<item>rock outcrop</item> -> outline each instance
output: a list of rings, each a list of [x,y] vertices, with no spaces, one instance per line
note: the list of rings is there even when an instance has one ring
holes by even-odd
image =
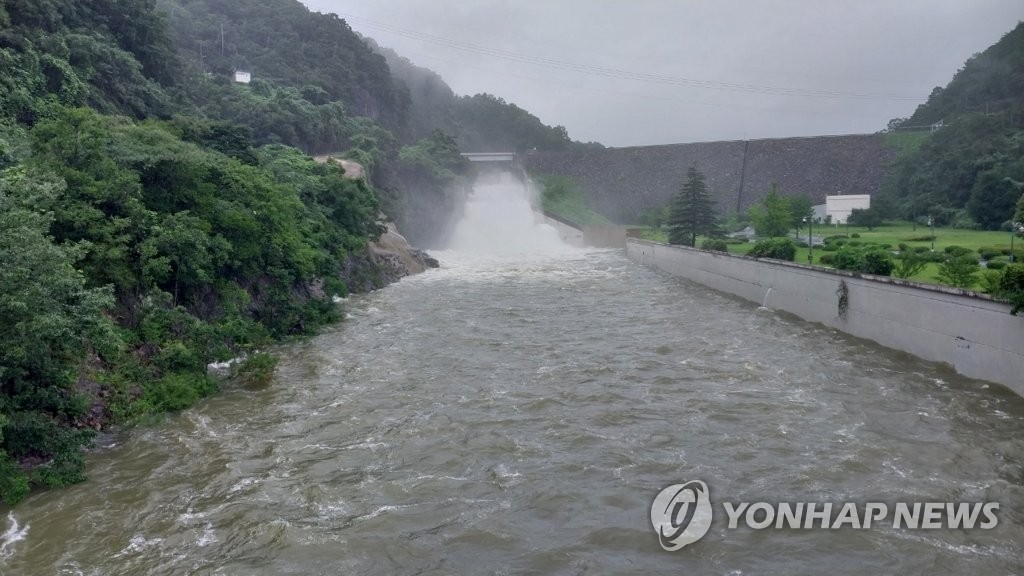
[[[424,251],[413,247],[399,231],[394,223],[388,222],[385,226],[385,231],[377,241],[371,243],[366,255],[355,255],[349,258],[343,274],[350,291],[357,292],[364,292],[385,286],[407,276],[421,273],[430,268],[439,268],[439,262]],[[314,159],[320,163],[333,162],[339,164],[344,170],[346,179],[366,179],[366,172],[363,166],[355,161],[328,156],[319,156]]]

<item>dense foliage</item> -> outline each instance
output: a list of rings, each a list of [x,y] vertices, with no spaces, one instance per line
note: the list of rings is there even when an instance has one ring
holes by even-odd
[[[80,446],[87,437],[76,428],[133,419],[148,413],[184,408],[216,387],[206,374],[207,363],[240,355],[277,337],[308,332],[338,317],[330,297],[348,292],[341,274],[351,258],[358,258],[378,231],[376,198],[363,181],[345,179],[339,166],[319,163],[291,148],[272,147],[248,151],[252,164],[182,139],[183,130],[176,122],[136,122],[80,108],[59,111],[30,130],[31,155],[0,173],[0,306],[5,329],[0,332],[0,412],[6,421],[0,461],[37,461],[44,464],[30,471],[0,464],[0,485],[14,487],[0,497],[16,501],[27,484],[56,485],[81,478]]]
[[[610,224],[609,220],[592,209],[589,205],[586,197],[572,178],[568,176],[559,175],[535,174],[531,176],[541,187],[540,195],[541,207],[545,214],[552,215],[564,221],[570,222],[579,227],[587,225],[605,225]]]
[[[938,226],[952,225],[963,228],[1002,229],[1011,218],[1024,190],[1024,22],[987,50],[972,57],[945,88],[936,88],[925,104],[921,105],[909,119],[899,119],[890,123],[890,130],[904,130],[932,126],[936,128],[918,144],[900,153],[885,191],[884,205],[891,207],[888,216],[925,221],[930,215]]]
[[[207,363],[250,353],[253,365],[238,372],[266,376],[273,361],[253,352],[276,338],[309,332],[340,315],[330,297],[348,292],[347,282],[365,286],[380,283],[365,249],[379,232],[379,201],[366,181],[346,179],[340,165],[317,162],[286,143],[308,149],[341,148],[371,167],[398,155],[398,144],[377,121],[348,113],[367,92],[397,120],[402,115],[401,97],[388,101],[391,79],[383,62],[336,19],[307,15],[305,24],[324,27],[317,39],[347,46],[365,58],[344,64],[351,75],[332,69],[310,90],[268,80],[242,87],[217,74],[203,75],[176,51],[164,19],[150,0],[75,2],[67,0],[3,0],[0,9],[0,313],[0,500],[16,502],[33,486],[58,486],[83,479],[81,450],[93,429],[185,407],[217,388],[206,372]],[[172,20],[198,22],[205,14],[187,12],[200,2],[173,3]],[[260,8],[252,3],[209,2],[221,9]]]
[[[159,7],[169,15],[170,31],[183,60],[189,65],[219,77],[227,77],[239,70],[251,72],[256,78],[295,89],[300,98],[314,106],[337,102],[356,115],[371,118],[392,129],[400,126],[408,107],[408,95],[394,84],[384,57],[376,53],[337,16],[313,13],[297,0],[159,0]]]

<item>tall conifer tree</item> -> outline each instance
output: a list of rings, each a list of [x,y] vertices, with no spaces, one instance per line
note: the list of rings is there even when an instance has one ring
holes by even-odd
[[[704,176],[696,167],[692,166],[688,169],[687,180],[674,199],[668,224],[669,243],[695,247],[697,235],[720,236],[720,231],[717,225],[716,216],[714,209],[715,202],[710,198]]]

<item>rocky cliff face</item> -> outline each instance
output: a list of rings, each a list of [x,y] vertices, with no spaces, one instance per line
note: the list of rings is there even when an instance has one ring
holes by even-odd
[[[709,188],[717,201],[719,212],[744,210],[764,196],[775,182],[785,195],[806,195],[819,204],[828,194],[874,194],[881,188],[887,167],[895,157],[895,152],[885,146],[881,134],[698,143],[558,152],[529,152],[523,160],[530,171],[572,176],[598,211],[617,221],[630,223],[645,209],[661,207],[668,203],[683,183],[689,166],[695,166],[706,175]]]
[[[424,251],[413,247],[399,231],[394,223],[387,222],[385,231],[376,242],[371,243],[366,253],[350,256],[342,276],[351,292],[365,292],[388,285],[410,275],[421,273],[430,268],[438,268],[439,262]],[[366,172],[363,166],[351,160],[334,158],[327,156],[319,156],[315,158],[318,162],[334,162],[341,165],[347,178],[362,179],[366,177]]]
[[[388,223],[386,232],[375,242],[370,247],[371,258],[380,266],[387,284],[396,281],[406,276],[420,273],[430,268],[435,268],[439,267],[439,262],[424,251],[413,247],[408,242],[398,231],[396,226],[392,223]]]

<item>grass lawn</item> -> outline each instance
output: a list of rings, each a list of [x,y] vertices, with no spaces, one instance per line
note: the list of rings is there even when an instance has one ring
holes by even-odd
[[[917,226],[915,230],[911,223],[900,222],[881,226],[872,231],[862,227],[840,225],[815,227],[813,231],[815,236],[819,237],[835,235],[859,234],[859,240],[866,243],[889,244],[895,250],[899,244],[904,243],[911,247],[920,246],[931,247],[930,231],[927,226]],[[959,246],[976,251],[982,247],[991,247],[997,249],[1010,249],[1010,232],[994,231],[978,231],[947,228],[935,228],[935,251],[941,251],[948,246]],[[925,283],[942,284],[937,278],[939,264],[929,263],[922,271],[908,279]],[[753,248],[753,241],[743,244],[732,244],[728,246],[730,254],[745,255]],[[667,242],[667,231],[662,229],[658,231],[647,230],[644,235],[646,239],[658,242]],[[797,248],[795,260],[798,263],[807,263],[808,248]],[[822,255],[830,253],[816,248],[813,252],[814,265],[825,267],[819,260]],[[1017,238],[1013,247],[1020,258],[1020,251],[1024,249],[1024,239]],[[806,238],[806,228],[800,232]],[[697,246],[701,245],[702,238],[698,238]]]
[[[910,223],[898,223],[879,227],[872,231],[861,227],[849,226],[849,234],[858,233],[862,241],[886,244],[891,244],[894,248],[903,242],[911,246],[931,246],[929,239],[930,231],[927,226],[918,226],[915,231]],[[999,231],[980,231],[945,228],[935,228],[935,250],[941,250],[950,245],[956,245],[975,250],[983,246],[1010,249],[1010,233]],[[824,236],[847,233],[847,226],[824,226],[815,229],[815,234]],[[1020,238],[1014,248],[1022,248]]]

